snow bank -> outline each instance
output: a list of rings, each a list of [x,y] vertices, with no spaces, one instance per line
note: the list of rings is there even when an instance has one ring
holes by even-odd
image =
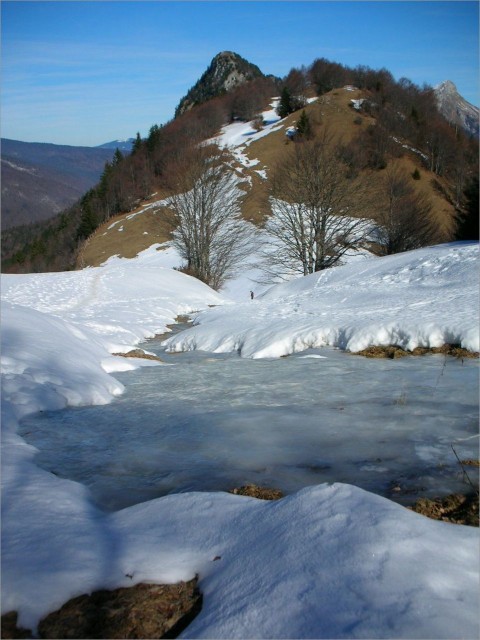
[[[365,259],[272,287],[258,299],[241,305],[214,309],[198,316],[198,325],[166,342],[170,351],[198,349],[215,352],[238,351],[242,356],[255,358],[278,357],[310,348],[328,345],[356,352],[370,345],[396,344],[410,351],[418,346],[435,347],[447,343],[455,343],[473,351],[479,351],[478,292],[478,245],[470,242],[437,246],[387,257]]]
[[[108,401],[123,390],[110,373],[133,364],[111,355],[113,350],[126,350],[140,340],[162,331],[178,314],[222,303],[223,298],[192,278],[159,267],[154,248],[134,260],[111,259],[103,267],[68,273],[3,276],[2,383],[2,613],[18,609],[20,626],[34,629],[39,619],[70,598],[97,589],[131,585],[141,581],[172,582],[199,574],[204,600],[203,610],[184,633],[185,637],[448,638],[477,637],[478,530],[428,520],[389,501],[348,485],[318,485],[274,503],[220,493],[194,493],[168,496],[107,515],[92,506],[86,487],[38,469],[34,450],[15,433],[19,418],[33,411]],[[420,339],[437,342],[447,335],[471,347],[476,347],[476,247],[468,244],[435,248],[382,260],[367,261],[276,287],[254,301],[209,310],[195,329],[170,342],[172,348],[242,349],[245,356],[277,355],[325,340],[348,347],[396,330],[409,345]]]
[[[205,600],[203,611],[184,633],[184,637],[225,638],[314,638],[459,637],[459,624],[467,635],[476,629],[476,566],[470,565],[468,558],[475,557],[478,537],[476,530],[430,521],[384,499],[348,485],[334,484],[308,488],[278,502],[271,503],[222,494],[191,494],[175,496],[130,508],[113,516],[114,524],[127,533],[125,547],[135,558],[142,579],[151,579],[163,572],[166,578],[179,563],[171,558],[180,553],[202,576],[201,586]],[[162,542],[155,534],[162,527]]]
[[[430,521],[387,500],[346,484],[318,485],[274,503],[220,493],[196,493],[173,495],[132,507],[106,517],[90,507],[79,486],[37,475],[29,493],[21,493],[4,527],[4,557],[3,572],[4,610],[20,609],[20,624],[30,628],[47,612],[60,606],[64,600],[95,589],[128,586],[144,581],[171,583],[199,574],[204,601],[203,610],[183,635],[190,638],[342,638],[440,638],[477,637],[478,533],[475,529]]]
[[[224,298],[199,281],[162,265],[174,263],[175,259],[171,252],[157,251],[158,245],[154,245],[134,259],[112,257],[101,267],[69,272],[2,276],[2,300],[18,304],[61,318],[67,322],[91,331],[108,351],[125,351],[147,338],[165,331],[168,324],[172,324],[177,316],[223,302]]]

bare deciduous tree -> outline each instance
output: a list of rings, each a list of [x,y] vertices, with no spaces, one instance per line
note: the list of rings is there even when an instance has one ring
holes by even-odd
[[[266,230],[272,239],[272,245],[265,250],[266,269],[270,275],[280,275],[295,272],[305,275],[338,265],[347,252],[358,247],[365,241],[371,226],[366,220],[360,217],[365,203],[366,190],[359,180],[348,178],[345,164],[341,160],[337,149],[327,132],[320,139],[295,145],[282,163],[278,165],[273,175],[270,194],[273,214],[266,224]]]
[[[379,197],[376,219],[379,225],[377,231],[381,254],[386,255],[414,249],[438,242],[438,231],[431,215],[431,205],[426,196],[416,191],[411,184],[410,178],[397,167],[391,166],[386,169]]]
[[[171,212],[170,223],[173,229],[173,243],[186,263],[185,271],[218,290],[228,279],[234,275],[240,264],[251,253],[254,240],[254,227],[241,218],[240,204],[243,193],[238,187],[238,179],[228,166],[226,154],[213,145],[195,148],[171,169],[170,193],[168,205]]]

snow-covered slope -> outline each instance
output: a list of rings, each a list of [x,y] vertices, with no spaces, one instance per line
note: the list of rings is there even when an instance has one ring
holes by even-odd
[[[478,636],[478,530],[429,520],[385,499],[346,484],[312,486],[274,504],[222,493],[175,494],[106,515],[91,504],[87,488],[37,468],[34,450],[16,434],[19,419],[30,412],[67,406],[108,402],[123,389],[111,374],[120,369],[141,364],[110,355],[113,350],[125,351],[144,338],[164,330],[177,314],[224,303],[225,299],[190,277],[160,266],[168,256],[151,249],[133,260],[112,259],[101,268],[67,273],[2,276],[2,613],[18,609],[20,626],[33,629],[40,619],[70,598],[97,589],[131,585],[140,582],[173,582],[199,575],[204,609],[184,633],[184,637],[232,638],[472,638]],[[422,336],[430,343],[450,336],[473,348],[478,340],[477,267],[478,248],[471,244],[438,247],[344,267],[273,288],[260,299],[209,310],[187,339],[171,345],[231,348],[241,339],[245,355],[275,355],[303,348],[330,325],[332,334],[363,342],[368,335],[398,338],[392,327],[405,336]]]
[[[470,350],[479,351],[478,294],[478,245],[472,242],[437,246],[383,258],[371,258],[274,286],[259,299],[238,306],[213,309],[197,317],[197,326],[171,339],[167,344],[170,351],[198,349],[218,352],[237,351],[246,357],[278,357],[309,348],[329,345],[352,351],[359,351],[371,345],[398,345],[411,351],[418,346],[434,347],[448,343],[459,344]]]
[[[116,352],[127,352],[140,342],[168,330],[167,325],[175,323],[176,316],[224,302],[221,296],[199,281],[162,265],[171,261],[170,252],[157,252],[155,245],[136,260],[112,258],[102,267],[71,272],[18,275],[2,275],[2,347],[3,403],[17,418],[34,411],[108,402],[124,388],[108,373],[136,368],[139,362],[110,355]]]

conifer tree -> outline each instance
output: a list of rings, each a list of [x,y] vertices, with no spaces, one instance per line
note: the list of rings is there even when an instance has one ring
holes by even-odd
[[[119,165],[123,161],[124,157],[119,148],[116,148],[116,149],[113,156],[112,162],[112,166],[114,167]]]
[[[142,140],[139,132],[137,132],[135,140],[133,143],[132,148],[132,153],[135,153],[139,151],[142,147]]]
[[[305,139],[310,139],[312,136],[312,129],[309,117],[303,109],[302,112],[297,123],[296,128],[298,135]]]
[[[277,109],[277,114],[282,118],[286,117],[293,111],[292,104],[292,97],[289,89],[285,86],[282,91],[280,100],[279,105]]]

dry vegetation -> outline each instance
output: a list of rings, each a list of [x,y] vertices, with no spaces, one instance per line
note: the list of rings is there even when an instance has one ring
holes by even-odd
[[[468,495],[460,494],[453,494],[445,497],[432,500],[425,498],[420,498],[416,502],[410,509],[432,519],[458,524],[479,527],[479,495],[473,493]]]
[[[254,484],[248,484],[240,487],[232,489],[229,493],[236,495],[246,496],[251,497],[258,499],[265,500],[278,500],[284,497],[284,495],[280,490],[271,488],[264,487],[260,487]]]
[[[170,229],[165,220],[162,208],[149,208],[152,203],[158,200],[163,196],[156,194],[154,198],[143,203],[133,211],[113,217],[99,227],[84,243],[77,257],[76,268],[93,267],[98,266],[104,262],[110,257],[116,255],[126,258],[133,258],[140,252],[148,248],[153,244],[167,242],[170,238]]]
[[[417,347],[410,351],[404,349],[398,345],[378,346],[370,346],[363,350],[356,352],[350,352],[354,355],[363,356],[369,358],[382,358],[395,359],[407,356],[420,356],[432,354],[439,354],[447,356],[451,356],[459,359],[470,358],[479,358],[479,353],[466,350],[459,345],[451,344],[445,344],[439,347]]]
[[[161,212],[147,208],[152,200],[148,200],[129,213],[113,217],[102,225],[85,241],[76,263],[77,269],[86,266],[97,266],[113,255],[131,258],[155,243],[163,243],[170,239],[170,230],[163,217]],[[269,178],[274,168],[284,156],[289,147],[295,144],[284,135],[287,128],[295,125],[301,112],[296,111],[283,120],[279,129],[245,147],[243,153],[251,160],[260,160],[253,168],[237,167],[239,173],[250,178],[252,186],[242,185],[247,192],[242,204],[242,216],[257,225],[262,225],[265,219],[271,212],[268,196],[268,182],[257,171],[265,171]],[[348,146],[364,130],[376,121],[371,115],[356,112],[351,105],[351,100],[366,96],[363,90],[336,89],[323,95],[304,108],[310,120],[314,134],[318,135],[326,129],[335,141]],[[417,194],[424,194],[431,205],[441,240],[451,237],[455,224],[455,209],[450,199],[447,181],[426,169],[417,153],[401,147],[399,142],[399,157],[390,158],[388,165],[396,167],[406,176],[411,176],[417,170],[421,178],[417,180],[411,180],[411,185]],[[363,169],[372,193],[378,193],[385,172],[372,169]],[[153,200],[160,200],[166,194],[158,193]]]
[[[202,604],[202,597],[197,586],[197,577],[192,580],[172,585],[138,584],[132,587],[98,591],[80,596],[69,601],[57,611],[50,614],[40,621],[38,632],[40,638],[57,639],[75,638],[80,639],[112,639],[116,638],[141,639],[176,638],[200,612]],[[2,638],[33,638],[31,631],[17,627],[17,612],[11,612],[2,616]]]

